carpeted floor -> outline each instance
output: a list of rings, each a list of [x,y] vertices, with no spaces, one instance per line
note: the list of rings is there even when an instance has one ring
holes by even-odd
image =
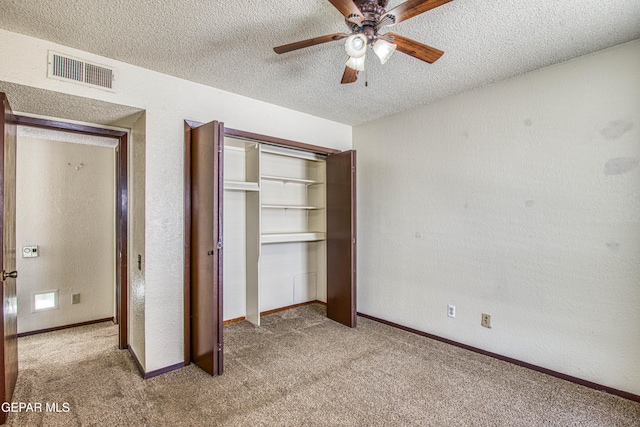
[[[303,426],[411,426],[640,426],[640,404],[600,392],[360,318],[357,329],[346,328],[326,319],[323,306],[314,304],[266,316],[260,329],[244,321],[225,327],[225,374],[220,377],[211,377],[193,365],[147,380],[142,380],[127,351],[116,350],[117,329],[112,323],[106,323],[19,338],[20,372],[14,398],[16,402],[42,402],[43,412],[11,413],[7,424],[11,426],[112,426],[148,425],[153,426]],[[45,403],[58,403],[60,412],[45,412]]]

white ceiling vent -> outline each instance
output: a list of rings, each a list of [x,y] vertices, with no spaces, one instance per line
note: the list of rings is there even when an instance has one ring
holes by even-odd
[[[114,91],[115,70],[101,65],[85,61],[55,52],[49,50],[48,65],[48,77],[61,80],[77,82],[88,86],[101,88],[110,91]]]

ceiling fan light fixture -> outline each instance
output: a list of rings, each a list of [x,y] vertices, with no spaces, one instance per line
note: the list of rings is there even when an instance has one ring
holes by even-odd
[[[367,38],[362,34],[354,34],[346,38],[345,47],[347,52],[351,58],[359,58],[364,56],[366,52],[367,44]]]
[[[381,64],[385,64],[389,59],[393,53],[396,49],[396,44],[390,43],[385,40],[378,38],[373,45],[372,48],[374,52],[380,60]]]
[[[396,49],[401,53],[431,64],[438,60],[445,52],[392,32],[384,32],[383,28],[397,24],[452,1],[453,0],[398,0],[401,4],[387,11],[388,0],[328,0],[344,17],[348,31],[312,38],[272,48],[277,54],[281,54],[329,42],[340,40],[345,40],[345,48],[349,58],[342,77],[342,84],[352,83],[356,81],[358,72],[364,70],[364,58],[366,54],[366,49],[370,46],[383,65],[387,62]]]
[[[365,57],[366,56],[362,56],[357,58],[351,57],[350,57],[346,63],[346,66],[358,71],[364,71]]]

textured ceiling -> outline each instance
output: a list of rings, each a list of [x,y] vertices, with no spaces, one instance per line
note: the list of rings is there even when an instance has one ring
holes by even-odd
[[[46,90],[0,81],[0,92],[5,92],[13,111],[17,113],[27,113],[31,115],[53,117],[73,121],[125,128],[131,128],[144,111],[139,109],[92,99],[54,92]]]
[[[114,0],[106,2],[102,0],[1,0],[0,5],[0,28],[44,39],[336,121],[355,125],[542,67],[640,38],[640,1],[636,0],[527,0],[496,0],[490,1],[456,0],[397,25],[392,31],[445,51],[442,59],[431,65],[398,52],[383,66],[369,53],[365,71],[354,85],[341,85],[340,81],[347,57],[342,42],[333,42],[281,55],[274,54],[272,47],[300,40],[347,30],[341,15],[327,0],[220,1]],[[388,10],[401,2],[390,0]]]

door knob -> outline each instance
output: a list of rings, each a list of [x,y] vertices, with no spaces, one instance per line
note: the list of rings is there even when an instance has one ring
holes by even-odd
[[[0,281],[4,281],[8,278],[17,278],[18,276],[18,275],[17,271],[7,272],[3,270],[1,273],[1,279]]]

